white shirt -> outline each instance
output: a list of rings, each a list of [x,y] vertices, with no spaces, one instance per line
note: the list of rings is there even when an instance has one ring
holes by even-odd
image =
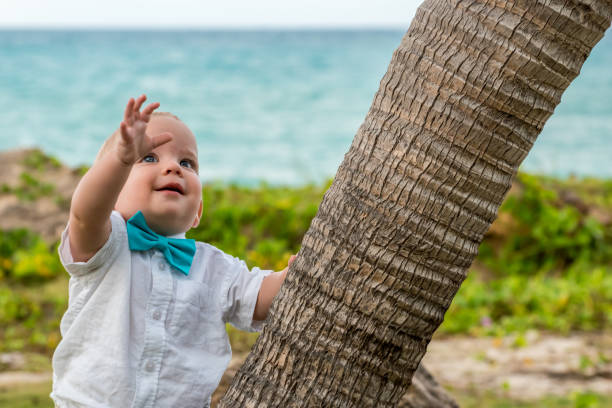
[[[126,223],[117,211],[111,214],[112,231],[106,244],[87,262],[74,262],[70,251],[68,228],[63,232],[59,252],[62,263],[70,275],[68,308],[60,323],[62,338],[53,355],[53,389],[51,396],[57,406],[62,408],[83,407],[196,407],[206,407],[231,358],[231,350],[225,326],[226,321],[241,329],[251,331],[259,330],[262,323],[251,320],[262,279],[271,272],[254,268],[250,272],[243,262],[206,243],[196,242],[196,253],[188,276],[168,265],[160,250],[130,251],[128,245]]]

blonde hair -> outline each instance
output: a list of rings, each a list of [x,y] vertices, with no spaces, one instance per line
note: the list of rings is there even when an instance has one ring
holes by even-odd
[[[119,137],[119,129],[117,129],[111,136],[107,138],[99,150],[94,161],[94,163],[100,160],[101,158],[110,148],[111,141],[116,137]],[[182,122],[179,117],[169,112],[155,111],[151,114],[151,118],[156,117],[170,117],[177,120]]]

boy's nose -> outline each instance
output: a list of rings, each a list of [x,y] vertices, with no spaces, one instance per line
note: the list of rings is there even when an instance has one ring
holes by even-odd
[[[173,161],[169,161],[165,164],[164,169],[164,174],[168,174],[175,173],[180,175],[182,173],[181,168],[179,164]]]

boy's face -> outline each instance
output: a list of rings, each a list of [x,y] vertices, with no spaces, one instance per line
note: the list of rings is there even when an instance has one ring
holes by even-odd
[[[170,116],[153,116],[147,127],[147,135],[153,136],[166,132],[172,133],[172,140],[156,148],[141,158],[134,165],[114,207],[127,220],[140,210],[143,214],[149,226],[156,232],[163,235],[171,235],[184,232],[198,225],[202,212],[202,189],[198,171],[197,146],[194,136],[184,123]]]

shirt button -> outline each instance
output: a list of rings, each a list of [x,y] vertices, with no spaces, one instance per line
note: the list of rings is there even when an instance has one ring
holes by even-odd
[[[154,363],[152,361],[148,361],[150,362],[147,362],[145,366],[145,370],[149,372],[153,371],[154,367]]]
[[[158,268],[163,271],[164,269],[165,271],[166,266],[164,262],[162,261],[161,260],[158,264]]]
[[[154,311],[153,315],[153,319],[158,320],[161,318],[161,314],[159,310],[155,310],[157,311]]]

